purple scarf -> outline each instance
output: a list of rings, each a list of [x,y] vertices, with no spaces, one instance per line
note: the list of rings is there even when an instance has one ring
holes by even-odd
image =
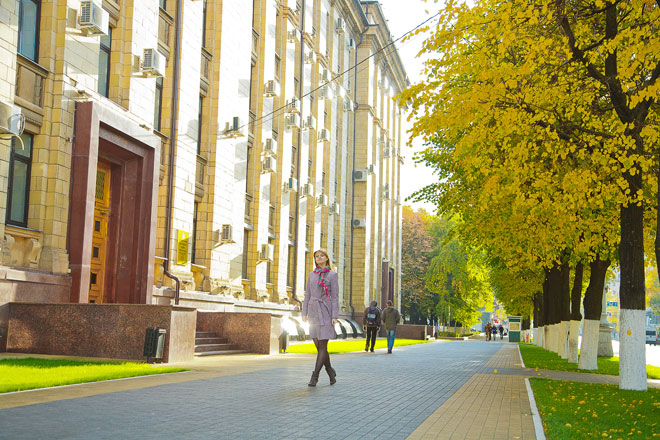
[[[327,267],[319,268],[321,267],[316,267],[313,272],[319,275],[319,280],[318,285],[320,285],[323,289],[327,297],[330,297],[329,290],[327,285],[325,282],[325,278],[330,269],[326,266]]]

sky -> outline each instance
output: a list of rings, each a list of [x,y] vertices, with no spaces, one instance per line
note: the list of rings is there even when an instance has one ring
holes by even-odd
[[[379,0],[394,40],[397,39],[426,20],[439,9],[439,5],[435,2],[419,0]],[[415,191],[437,180],[430,169],[421,164],[415,164],[412,159],[414,152],[423,150],[421,139],[415,139],[412,147],[406,145],[402,150],[405,157],[401,172],[401,198],[405,199]],[[424,39],[424,35],[419,35],[414,38],[405,42],[400,41],[396,43],[397,48],[411,83],[418,82],[422,77],[421,72],[423,67],[421,59],[415,58]],[[405,204],[416,210],[422,208],[431,213],[435,213],[435,208],[433,204],[406,201]],[[405,135],[408,140],[409,135]]]

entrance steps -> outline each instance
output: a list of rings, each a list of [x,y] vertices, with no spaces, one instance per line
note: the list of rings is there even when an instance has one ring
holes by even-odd
[[[246,350],[239,349],[236,345],[229,343],[227,339],[221,337],[215,332],[196,331],[195,340],[195,349],[194,356],[209,356],[248,353]]]

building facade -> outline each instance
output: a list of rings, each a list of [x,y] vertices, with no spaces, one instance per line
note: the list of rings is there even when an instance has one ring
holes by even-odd
[[[2,306],[10,301],[157,304],[176,303],[209,310],[270,312],[282,315],[296,314],[316,248],[326,248],[340,279],[340,308],[344,317],[359,316],[370,300],[399,302],[401,231],[399,182],[406,110],[392,98],[409,84],[378,2],[350,0],[93,0],[3,0],[0,4],[0,106],[9,110],[10,122],[0,121],[0,236],[2,240],[0,275],[0,331],[6,323]],[[25,121],[20,139],[9,132]]]

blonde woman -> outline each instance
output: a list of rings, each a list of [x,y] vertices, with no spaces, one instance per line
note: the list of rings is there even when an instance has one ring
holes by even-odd
[[[317,355],[315,367],[308,386],[316,386],[321,368],[324,366],[329,377],[331,385],[336,383],[336,371],[332,368],[327,348],[328,340],[336,338],[334,326],[337,322],[338,314],[338,277],[336,272],[332,271],[329,257],[325,249],[318,249],[314,254],[315,269],[308,276],[302,312],[302,318],[305,322],[309,321],[309,332],[317,349]]]

